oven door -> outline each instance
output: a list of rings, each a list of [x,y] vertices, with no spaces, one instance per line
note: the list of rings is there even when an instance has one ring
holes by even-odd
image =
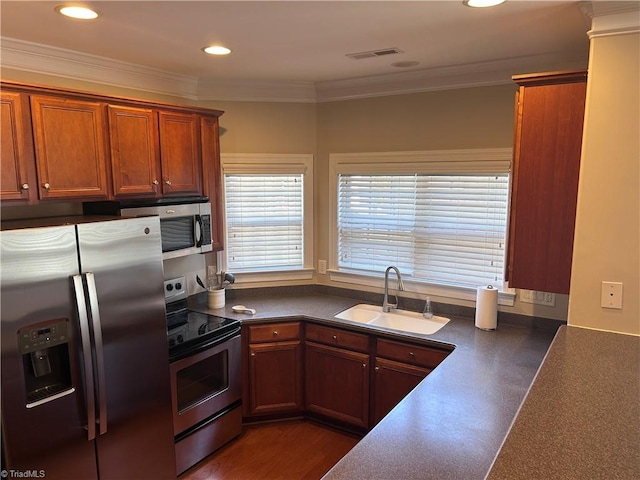
[[[170,365],[173,409],[174,434],[177,435],[203,421],[237,401],[241,399],[241,344],[239,331],[235,331],[218,340],[209,348],[176,361]]]

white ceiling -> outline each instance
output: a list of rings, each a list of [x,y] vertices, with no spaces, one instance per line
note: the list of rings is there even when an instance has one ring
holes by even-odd
[[[590,20],[582,11],[578,1],[510,1],[490,9],[473,9],[464,6],[461,0],[435,1],[83,1],[102,15],[94,21],[71,20],[56,13],[54,7],[65,2],[21,1],[1,1],[2,66],[37,70],[34,60],[26,67],[17,60],[17,53],[32,53],[40,47],[42,69],[55,57],[69,59],[69,51],[78,52],[80,61],[98,67],[109,59],[147,69],[151,72],[170,74],[193,84],[193,94],[200,97],[233,96],[233,87],[262,88],[254,97],[276,97],[289,88],[293,99],[295,88],[303,88],[299,101],[307,100],[311,90],[322,99],[334,99],[435,88],[477,77],[476,84],[508,82],[511,74],[587,66]],[[397,47],[405,53],[360,60],[349,59],[345,54],[388,48]],[[220,42],[234,51],[228,57],[212,57],[201,52],[202,46]],[[399,61],[417,61],[418,66],[397,69],[390,64]],[[45,57],[42,45],[58,48]]]

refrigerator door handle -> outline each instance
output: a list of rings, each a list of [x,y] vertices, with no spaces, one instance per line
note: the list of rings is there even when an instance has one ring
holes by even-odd
[[[95,439],[96,435],[95,395],[94,392],[94,380],[91,353],[91,348],[90,331],[82,279],[80,275],[74,275],[73,280],[79,319],[82,348],[82,357],[84,369],[85,385],[85,392],[87,408],[87,419],[88,441]]]
[[[93,325],[93,331],[95,347],[97,376],[98,376],[97,385],[99,412],[99,434],[102,435],[107,432],[107,407],[105,385],[106,387],[105,374],[105,366],[101,324],[97,293],[94,274],[88,271],[85,275],[87,282],[89,301]]]

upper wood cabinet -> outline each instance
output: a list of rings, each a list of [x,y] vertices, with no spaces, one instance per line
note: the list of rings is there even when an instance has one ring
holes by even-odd
[[[107,164],[108,154],[107,150],[106,107],[104,103],[47,96],[33,95],[30,97],[32,122],[36,153],[39,194],[40,199],[80,198],[85,199],[108,199]]]
[[[212,246],[213,250],[222,250],[224,234],[222,227],[222,174],[220,164],[219,137],[219,122],[217,117],[201,117],[201,128],[203,179],[203,194],[209,197],[211,201],[212,212]]]
[[[162,182],[163,194],[167,195],[188,194],[201,194],[201,157],[200,134],[200,120],[197,115],[163,112],[159,112],[161,165],[162,169]]]
[[[577,195],[586,90],[586,71],[514,76],[514,81],[520,86],[516,99],[516,121],[509,240],[507,277],[510,287],[565,294],[569,293]]]
[[[210,196],[214,218],[212,224],[213,248],[222,249],[222,238],[218,117],[224,113],[217,110],[102,95],[50,87],[2,81],[2,200],[36,203],[41,200],[63,200],[82,201],[172,196]]]
[[[160,150],[157,115],[154,110],[139,108],[109,105],[108,109],[109,113],[109,128],[111,163],[111,169],[114,198],[134,195],[159,196],[162,192],[160,185],[161,174],[160,163]]]
[[[0,164],[0,197],[1,201],[16,200],[32,204],[37,198],[35,164],[28,101],[28,97],[22,93],[1,91],[0,96],[0,135],[1,141]]]

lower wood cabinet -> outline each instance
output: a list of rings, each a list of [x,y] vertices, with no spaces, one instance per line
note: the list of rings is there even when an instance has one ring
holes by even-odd
[[[378,338],[376,342],[376,354],[374,372],[372,400],[372,426],[379,422],[389,412],[435,368],[450,352],[444,350]]]
[[[374,390],[372,404],[372,425],[376,424],[385,416],[412,390],[426,377],[431,370],[404,363],[395,362],[381,358],[376,358],[374,370]]]
[[[256,420],[308,414],[324,421],[332,422],[337,426],[362,433],[377,423],[433,370],[451,352],[444,349],[384,338],[369,334],[312,322],[294,321],[248,325],[243,327],[243,341],[246,359],[243,397],[245,418]]]
[[[360,427],[368,428],[369,404],[369,355],[344,349],[319,344],[307,341],[305,345],[306,349],[306,407],[309,411]]]
[[[251,416],[258,415],[275,414],[300,411],[303,407],[303,391],[302,380],[303,368],[302,345],[300,338],[300,322],[293,322],[251,326],[244,332],[248,334],[248,388],[245,395],[245,413]]]

